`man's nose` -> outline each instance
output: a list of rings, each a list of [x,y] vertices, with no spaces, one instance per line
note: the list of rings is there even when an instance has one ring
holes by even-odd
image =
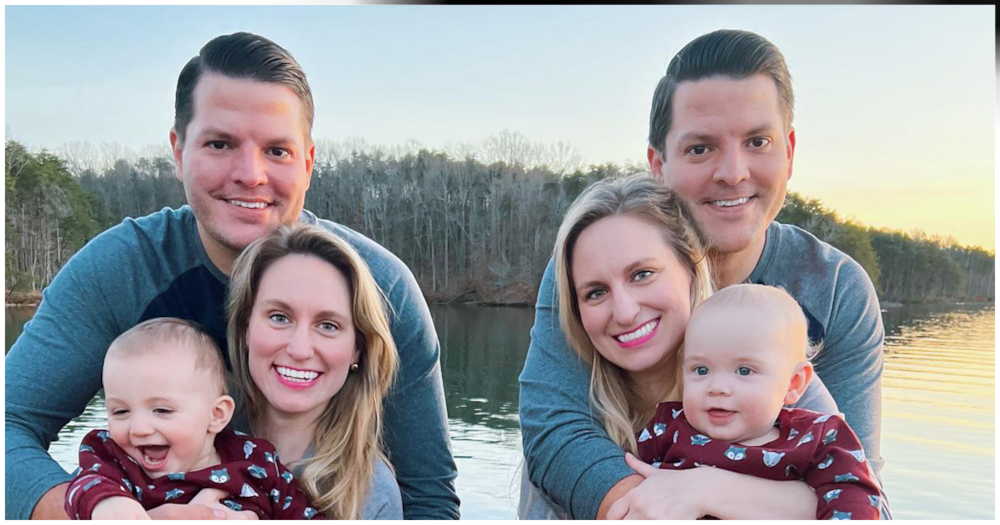
[[[244,186],[252,188],[267,183],[267,163],[262,151],[255,147],[249,146],[242,146],[237,157],[237,162],[233,170],[232,178]]]
[[[724,152],[723,156],[713,175],[714,182],[721,182],[731,186],[735,186],[744,180],[748,179],[750,175],[748,161],[746,154],[741,147],[737,147]]]

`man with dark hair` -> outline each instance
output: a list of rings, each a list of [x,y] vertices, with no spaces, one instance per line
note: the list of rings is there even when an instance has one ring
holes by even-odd
[[[303,210],[316,152],[311,133],[313,110],[312,93],[300,66],[288,52],[270,40],[247,32],[213,38],[184,68],[177,83],[175,127],[169,132],[177,177],[183,184],[188,205],[125,221],[94,238],[69,261],[44,292],[41,305],[5,359],[6,383],[6,518],[66,518],[62,505],[69,476],[45,451],[62,427],[81,412],[101,387],[101,367],[106,350],[115,337],[146,319],[169,316],[198,322],[223,350],[226,346],[225,293],[233,262],[247,245],[281,225],[298,221],[321,225],[348,241],[364,258],[392,307],[391,329],[400,357],[400,373],[385,403],[385,443],[401,489],[405,518],[459,518],[459,501],[453,485],[457,473],[450,446],[439,361],[440,347],[427,306],[410,270],[387,250],[359,233]],[[150,512],[155,517],[203,519],[221,516],[208,507],[165,505]]]
[[[795,406],[825,412],[842,411],[862,442],[873,469],[881,469],[880,445],[882,350],[884,333],[878,300],[870,278],[855,260],[801,229],[774,221],[784,202],[796,140],[792,124],[794,100],[790,77],[782,53],[764,37],[745,31],[721,30],[696,38],[675,55],[655,91],[651,109],[648,154],[652,175],[676,192],[685,203],[709,252],[717,289],[743,281],[784,287],[801,305],[808,320],[810,341],[823,347],[813,361],[818,377]],[[540,287],[530,348],[522,374],[520,412],[526,462],[531,481],[575,518],[604,517],[614,502],[645,481],[625,464],[623,450],[609,439],[599,423],[589,416],[588,369],[573,355],[560,328],[551,262]],[[625,500],[631,516],[643,516],[642,502]]]

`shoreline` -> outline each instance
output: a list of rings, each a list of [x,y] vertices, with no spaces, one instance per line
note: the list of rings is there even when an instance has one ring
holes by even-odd
[[[453,305],[522,308],[534,308],[534,300],[514,299],[506,301],[490,300],[483,300],[476,297],[477,294],[465,293],[448,299],[439,295],[433,296],[424,295],[424,299],[430,305]],[[994,299],[985,297],[966,298],[933,298],[917,300],[910,299],[896,300],[880,300],[880,308],[897,308],[917,304],[951,304],[955,305],[966,304],[994,304]],[[36,291],[24,293],[8,293],[5,302],[5,308],[37,308],[41,302],[42,294]]]

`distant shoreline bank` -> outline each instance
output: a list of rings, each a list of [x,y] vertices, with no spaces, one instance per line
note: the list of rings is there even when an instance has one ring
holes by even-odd
[[[484,306],[520,308],[530,308],[534,306],[534,302],[521,299],[504,300],[483,300],[467,294],[451,298],[438,296],[434,297],[425,296],[425,300],[430,304],[441,305]],[[984,297],[974,298],[933,298],[917,300],[902,300],[896,301],[880,300],[880,307],[885,308],[896,308],[916,304],[994,304],[994,298]],[[36,308],[41,302],[41,293],[36,291],[24,293],[11,293],[6,296],[5,307],[26,308]]]

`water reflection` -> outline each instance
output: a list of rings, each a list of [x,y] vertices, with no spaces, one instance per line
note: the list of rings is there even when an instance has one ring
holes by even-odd
[[[895,517],[903,519],[994,519],[995,508],[995,309],[973,305],[949,306],[920,305],[906,308],[890,309],[883,316],[886,325],[885,370],[883,377],[883,421],[882,450],[887,462],[883,474]]]
[[[995,309],[978,305],[917,305],[888,309],[882,314],[886,329],[882,450],[887,461],[883,477],[896,519],[990,519],[994,518],[995,474]],[[521,462],[521,442],[518,424],[518,379],[528,347],[534,310],[527,308],[498,308],[436,305],[430,308],[442,345],[441,362],[453,449],[459,470],[457,484],[464,519],[512,519],[516,516],[517,484]],[[76,468],[76,449],[85,432],[105,425],[103,397],[97,396],[83,413],[62,431],[50,452],[68,471]],[[6,309],[6,339],[8,350],[31,313],[30,309]]]
[[[462,503],[462,518],[493,519],[515,518],[519,486],[512,482],[518,479],[521,460],[521,445],[518,418],[518,379],[530,341],[529,332],[535,314],[531,308],[489,308],[466,306],[433,305],[431,311],[442,346],[441,362],[453,449],[459,474],[456,484]]]

